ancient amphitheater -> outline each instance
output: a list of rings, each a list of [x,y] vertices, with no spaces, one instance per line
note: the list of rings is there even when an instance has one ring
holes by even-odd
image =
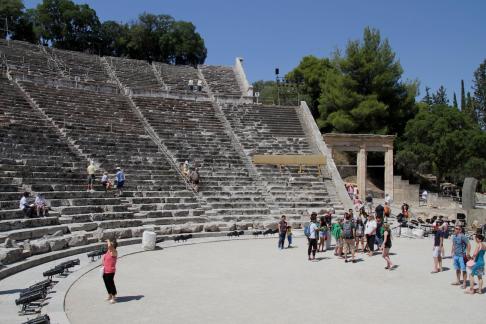
[[[253,238],[252,232],[275,227],[280,215],[286,214],[295,230],[301,229],[310,212],[334,209],[337,216],[349,205],[342,181],[305,103],[297,107],[254,105],[240,58],[233,67],[215,66],[188,67],[63,51],[21,42],[0,40],[0,296],[0,323],[21,323],[48,313],[52,323],[170,323],[182,321],[186,323],[296,322],[309,320],[320,290],[310,295],[304,287],[317,283],[336,291],[328,296],[330,317],[341,317],[339,301],[349,298],[352,303],[363,302],[349,287],[339,292],[339,277],[354,276],[351,270],[337,271],[343,265],[328,254],[329,276],[313,278],[313,273],[325,262],[305,263],[305,239],[297,237],[297,248],[277,252],[275,239]],[[385,278],[372,269],[382,267],[380,258],[357,264],[366,284],[383,281],[384,285],[376,294],[376,299],[397,287],[406,291],[413,276],[418,281],[412,294],[391,296],[407,307],[395,311],[403,320],[407,314],[416,321],[434,318],[421,316],[426,312],[414,312],[423,298],[434,298],[433,294],[422,294],[418,282],[427,280],[412,263],[428,267],[429,258],[415,258],[424,244],[416,243],[408,247],[399,241],[404,250],[411,249],[403,272],[391,272]],[[116,238],[120,244],[119,303],[113,306],[117,316],[108,316],[101,280],[97,274],[100,260],[91,261],[86,253],[100,250],[107,238]],[[325,167],[309,166],[301,173],[298,166],[279,167],[253,163],[253,156],[270,154],[302,155],[319,154],[328,157]],[[92,193],[86,190],[87,166],[90,160],[97,166],[97,180],[105,171],[113,178],[117,165],[124,169],[126,177],[125,190],[121,196],[105,191],[98,180]],[[70,265],[64,273],[52,276],[56,283],[47,294],[27,305],[27,315],[18,316],[22,303],[16,304],[25,289],[44,280],[43,273],[63,262]],[[19,208],[19,199],[24,191],[44,194],[51,207],[48,217],[26,218]],[[202,184],[196,193],[182,174],[179,166],[186,161],[200,169]],[[144,231],[156,232],[158,250],[141,253],[140,245]],[[371,321],[373,317],[348,314],[345,322]],[[202,80],[201,89],[188,90],[189,80]],[[187,243],[174,242],[174,237],[182,234],[193,235]],[[236,230],[245,234],[232,241],[226,235]],[[380,304],[367,303],[371,312],[381,313]],[[437,307],[447,313],[446,304]],[[449,281],[447,273],[440,281]],[[40,317],[37,323],[48,323]]]

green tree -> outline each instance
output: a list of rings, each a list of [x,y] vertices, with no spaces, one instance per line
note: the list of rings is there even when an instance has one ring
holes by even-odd
[[[40,30],[41,41],[46,45],[51,44],[55,48],[83,51],[87,50],[94,51],[95,44],[99,41],[98,35],[99,31],[100,23],[95,11],[87,5],[77,5],[73,2],[69,0],[45,0],[37,6],[37,18]]]
[[[402,133],[408,120],[413,117],[416,112],[415,98],[417,91],[418,82],[402,82],[401,78],[403,71],[401,66],[390,46],[388,40],[382,40],[378,30],[367,27],[364,31],[363,41],[350,41],[346,48],[345,55],[336,52],[331,62],[333,66],[326,75],[322,84],[322,91],[319,101],[319,112],[318,125],[325,131],[391,134]]]
[[[106,21],[101,24],[100,28],[98,46],[98,52],[103,55],[119,57],[128,55],[128,50],[127,46],[129,39],[129,26],[125,24],[118,23],[114,21]]]
[[[486,162],[486,133],[482,132],[475,123],[457,109],[444,105],[434,105],[420,108],[419,113],[412,119],[407,124],[403,138],[400,140],[399,151],[396,158],[398,169],[403,172],[411,171],[429,172],[437,176],[440,181],[447,180],[460,183],[466,176],[473,176],[483,180],[486,176],[482,167]]]
[[[477,117],[481,127],[484,129],[486,128],[486,58],[475,71],[474,74],[473,84],[474,96],[474,103]],[[471,103],[473,102],[471,99]]]
[[[457,109],[458,109],[458,104],[456,94],[454,91],[453,96],[453,107]]]
[[[426,86],[425,91],[425,95],[421,101],[422,102],[428,105],[432,105],[433,104],[432,100],[432,96],[430,94],[430,87]]]
[[[432,103],[436,105],[447,105],[449,104],[449,100],[447,97],[446,89],[441,85],[434,95],[432,95]]]
[[[191,65],[196,66],[205,62],[207,54],[207,50],[205,46],[204,41],[200,35],[196,32],[195,27],[191,22],[177,21],[170,26],[169,31],[159,38],[159,44],[161,49],[163,49],[164,56],[168,56],[168,62],[179,65]]]
[[[23,2],[20,0],[2,0],[0,3],[0,38],[6,38],[12,34],[18,27],[23,14],[24,6]],[[8,36],[7,33],[7,28],[8,30]]]
[[[466,103],[466,98],[464,84],[464,80],[461,80],[461,111],[465,111]]]
[[[299,64],[299,65],[286,75],[286,79],[293,83],[297,84],[299,87],[299,91],[303,96],[302,100],[306,100],[312,113],[315,118],[319,117],[319,112],[318,108],[319,104],[319,98],[321,94],[323,83],[327,73],[332,67],[330,60],[327,58],[320,58],[310,55],[303,58]]]

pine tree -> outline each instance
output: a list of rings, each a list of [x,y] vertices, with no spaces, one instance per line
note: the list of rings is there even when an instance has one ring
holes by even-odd
[[[453,98],[453,107],[457,109],[458,109],[458,104],[455,92],[454,91]]]
[[[432,98],[430,94],[430,87],[426,86],[425,91],[425,95],[422,100],[423,103],[425,103],[430,106],[433,102],[432,103]]]
[[[471,96],[470,92],[467,92],[465,108],[465,111],[464,111],[469,118],[474,121],[477,122],[477,116],[475,110],[474,100]]]
[[[464,80],[461,80],[461,111],[464,111],[466,106],[466,100],[464,84]]]
[[[447,97],[446,89],[441,85],[435,94],[432,95],[432,103],[436,105],[448,105],[449,103],[449,101]]]
[[[484,129],[486,129],[486,58],[476,70],[474,73],[473,87],[474,91],[474,95],[473,102],[475,111],[475,115],[480,125]]]

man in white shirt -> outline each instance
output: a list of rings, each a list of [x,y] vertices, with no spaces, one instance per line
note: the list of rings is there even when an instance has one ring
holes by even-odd
[[[427,203],[428,194],[427,190],[424,190],[422,193],[422,199],[425,203],[426,205]]]
[[[318,227],[316,221],[317,223],[317,215],[315,212],[311,214],[311,217],[309,227],[308,248],[308,260],[314,260],[317,249],[317,239]],[[312,253],[312,257],[311,259],[311,255]]]
[[[29,197],[29,192],[24,192],[20,200],[19,205],[19,209],[21,209],[26,217],[31,217],[33,216],[34,208],[34,204],[29,203],[27,198]]]
[[[391,202],[391,198],[389,194],[387,193],[385,196],[385,200],[384,198],[385,204],[386,202],[389,206]]]
[[[373,215],[370,214],[368,217],[368,221],[366,222],[365,229],[365,235],[367,240],[367,244],[369,251],[368,255],[371,256],[373,255],[375,240],[376,231],[377,227],[377,224],[375,220]]]

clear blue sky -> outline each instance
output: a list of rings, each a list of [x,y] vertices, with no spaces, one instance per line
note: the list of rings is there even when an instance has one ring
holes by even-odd
[[[131,21],[144,11],[159,14],[169,14],[178,20],[192,21],[205,40],[208,51],[207,64],[232,65],[236,56],[243,57],[248,78],[252,81],[274,78],[274,68],[279,67],[282,73],[286,73],[298,64],[304,55],[329,56],[335,48],[344,48],[348,40],[361,38],[364,27],[368,25],[379,29],[384,37],[388,38],[404,69],[404,79],[417,79],[421,82],[422,96],[425,84],[436,90],[441,84],[446,87],[451,101],[453,90],[459,96],[461,79],[465,80],[466,90],[470,87],[473,72],[486,57],[486,0],[410,0],[404,1],[384,0],[322,1],[313,0],[258,0],[233,1],[225,0],[136,0],[87,0],[75,2],[88,4],[96,10],[101,20]],[[25,4],[29,9],[41,1],[37,0],[26,0]]]

